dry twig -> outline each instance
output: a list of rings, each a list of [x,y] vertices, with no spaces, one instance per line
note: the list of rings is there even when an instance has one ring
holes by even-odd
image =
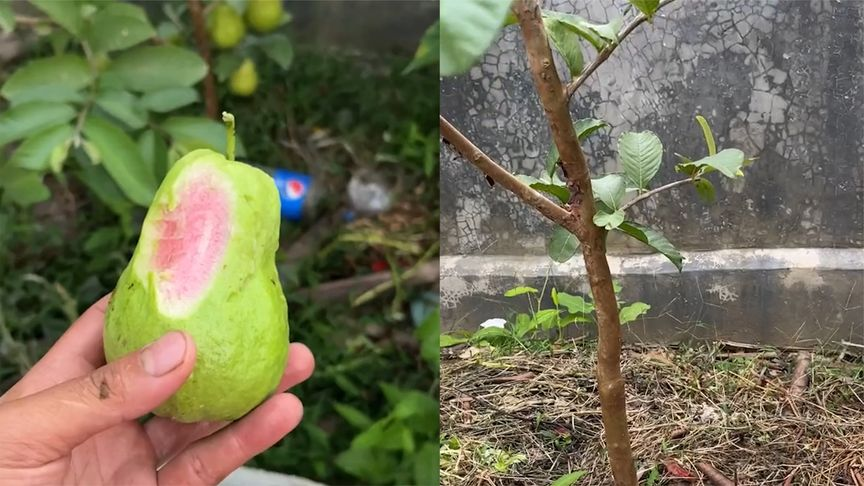
[[[808,371],[811,361],[811,355],[809,351],[800,351],[796,357],[796,366],[793,372],[792,378],[792,382],[789,393],[790,397],[794,399],[799,398],[804,392],[807,387],[809,379]]]
[[[722,473],[715,468],[710,464],[706,462],[701,462],[696,464],[697,469],[708,478],[708,480],[716,486],[736,486],[735,482],[729,479]]]

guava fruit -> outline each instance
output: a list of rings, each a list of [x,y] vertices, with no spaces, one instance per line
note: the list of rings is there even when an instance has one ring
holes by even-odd
[[[229,49],[237,45],[245,35],[245,26],[239,13],[229,5],[225,4],[219,4],[212,12],[209,18],[209,30],[212,41],[219,49]]]
[[[238,96],[249,96],[253,94],[257,88],[258,82],[258,77],[255,64],[251,59],[247,58],[242,61],[240,66],[232,73],[229,79],[229,88],[231,93]]]
[[[282,22],[284,12],[281,0],[250,0],[247,6],[246,13],[246,18],[250,26],[255,30],[261,33],[267,33],[277,28]]]
[[[183,422],[234,420],[246,414],[274,392],[282,376],[288,352],[289,330],[287,306],[275,265],[280,219],[280,201],[276,187],[271,178],[261,170],[233,160],[233,135],[229,135],[229,157],[207,149],[194,150],[175,163],[158,189],[144,220],[138,244],[128,265],[120,277],[106,312],[104,335],[104,352],[109,362],[145,346],[172,330],[183,330],[193,337],[197,352],[196,363],[191,375],[179,390],[156,410],[154,414]]]

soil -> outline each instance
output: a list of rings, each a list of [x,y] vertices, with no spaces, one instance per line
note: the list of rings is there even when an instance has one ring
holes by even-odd
[[[706,479],[713,469],[739,485],[864,485],[864,366],[859,357],[848,354],[736,348],[715,344],[701,348],[628,347],[623,355],[632,446],[642,484],[723,484]],[[594,371],[595,351],[591,343],[579,343],[550,351],[499,355],[487,349],[446,353],[441,364],[441,485],[547,485],[571,472],[584,471],[585,475],[571,485],[610,485]]]

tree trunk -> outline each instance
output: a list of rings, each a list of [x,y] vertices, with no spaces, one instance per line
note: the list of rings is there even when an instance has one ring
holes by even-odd
[[[592,223],[595,209],[588,165],[574,129],[569,109],[569,98],[556,70],[544,27],[540,8],[536,0],[518,0],[512,5],[522,32],[533,80],[560,155],[560,165],[571,194],[569,204],[570,218],[562,225],[579,238],[594,301],[598,324],[598,349],[597,378],[610,465],[616,484],[623,486],[637,486],[637,480],[627,423],[625,389],[620,367],[621,333],[617,303],[605,250],[606,231]]]
[[[199,53],[207,65],[207,70],[203,84],[203,96],[207,117],[212,119],[219,120],[221,119],[219,114],[215,78],[213,74],[211,55],[201,0],[187,0],[187,5],[191,15],[197,48]]]
[[[610,464],[617,485],[635,486],[637,482],[635,467],[630,442],[626,409],[625,383],[621,373],[620,363],[621,345],[621,329],[616,299],[605,250],[605,230],[592,224],[581,247],[595,307],[598,324],[598,338],[597,377],[602,416]]]

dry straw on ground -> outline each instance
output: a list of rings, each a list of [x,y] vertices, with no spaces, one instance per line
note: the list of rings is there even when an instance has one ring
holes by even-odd
[[[859,360],[813,355],[803,380],[792,376],[797,364],[808,355],[773,351],[737,352],[715,346],[701,349],[642,348],[625,350],[623,368],[627,382],[628,408],[634,452],[644,485],[653,474],[659,484],[710,484],[701,471],[712,468],[741,485],[864,485],[864,367]],[[567,473],[583,470],[588,474],[575,484],[586,486],[611,484],[603,448],[602,429],[594,374],[594,350],[584,345],[564,351],[495,356],[485,352],[467,359],[452,358],[441,360],[442,485],[547,485]],[[674,472],[693,476],[688,480],[674,479]],[[790,392],[793,382],[808,386]]]

